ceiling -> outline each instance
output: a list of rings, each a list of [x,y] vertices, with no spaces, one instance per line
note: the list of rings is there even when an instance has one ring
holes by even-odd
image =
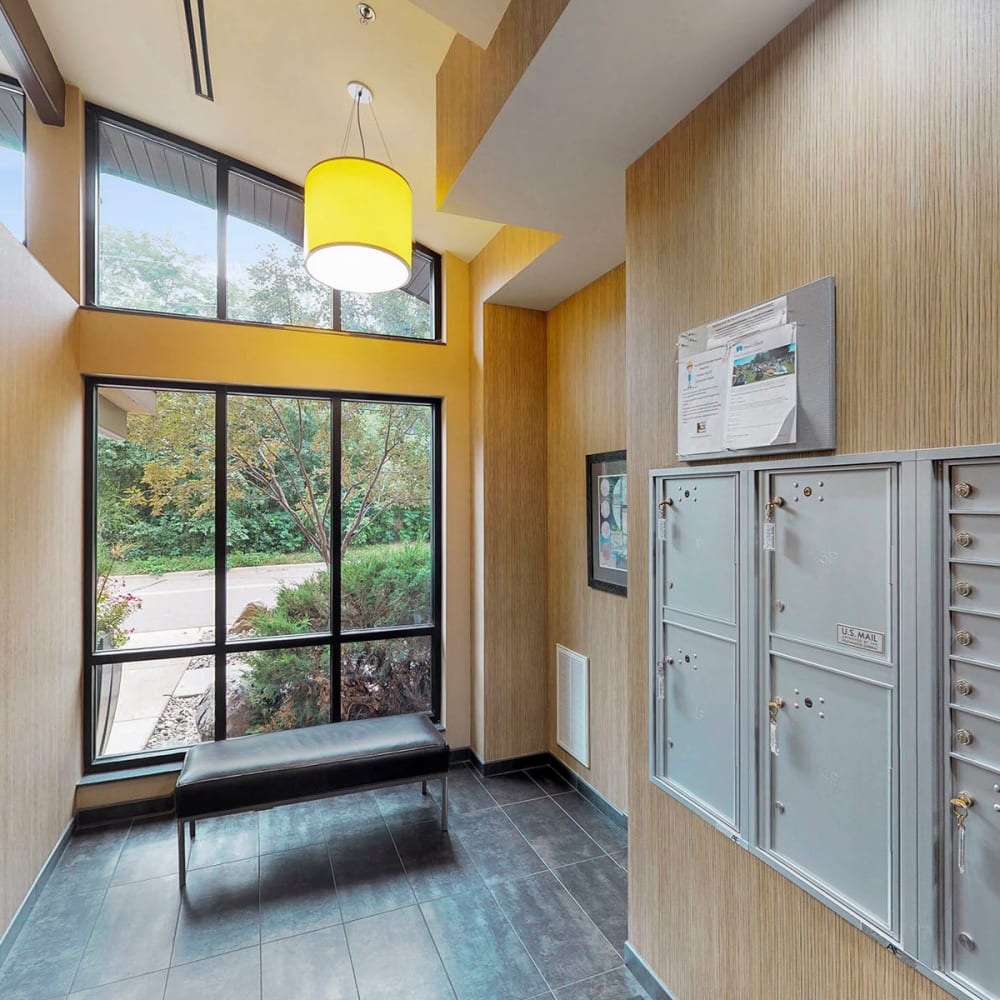
[[[807,6],[811,0],[637,0],[626,6],[601,0],[571,0],[438,210],[435,206],[435,76],[457,30],[483,46],[488,43],[510,0],[374,0],[376,23],[362,26],[353,0],[205,0],[215,103],[194,96],[181,0],[137,3],[133,0],[30,0],[66,82],[79,86],[89,100],[194,140],[299,183],[312,163],[340,151],[351,105],[345,84],[358,78],[374,89],[376,110],[395,165],[414,187],[414,237],[432,248],[471,260],[504,222],[563,235],[557,243],[495,295],[492,301],[546,310],[622,261],[625,255],[625,169]],[[368,152],[381,147],[369,120]]]
[[[625,169],[810,4],[809,0],[633,0],[626,6],[601,0],[571,0],[443,202],[444,209],[562,234],[562,239],[494,296],[490,301],[547,310],[625,259]]]
[[[498,229],[498,224],[435,211],[435,76],[456,31],[433,14],[453,17],[481,37],[490,36],[507,3],[500,0],[372,0],[378,16],[374,25],[362,26],[353,0],[205,0],[215,103],[194,96],[182,0],[91,0],[69,3],[64,0],[30,0],[36,17],[67,83],[79,86],[88,100],[204,144],[300,184],[312,163],[339,153],[352,104],[345,86],[356,78],[373,88],[375,109],[396,168],[406,176],[414,191],[414,238],[436,250],[450,250],[466,260],[474,256]],[[381,144],[370,119],[364,118],[369,152],[381,153]]]

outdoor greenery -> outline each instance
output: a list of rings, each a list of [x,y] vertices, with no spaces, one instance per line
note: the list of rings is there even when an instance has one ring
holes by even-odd
[[[336,554],[342,562],[342,623],[345,630],[430,621],[430,546],[431,408],[425,405],[350,400],[341,405],[340,524],[331,531],[332,415],[330,400],[233,394],[227,397],[227,562],[230,567],[316,561],[328,567],[300,584],[281,589],[272,607],[248,605],[233,629],[252,636],[285,636],[329,629],[329,572]],[[114,583],[124,572],[160,573],[213,568],[216,524],[215,467],[215,395],[206,391],[157,390],[155,413],[128,415],[126,441],[99,437],[97,445],[97,541],[99,553],[115,553],[115,577],[102,573],[97,602],[98,625],[116,646],[128,640],[127,619],[139,603]],[[180,249],[170,238],[103,224],[100,231],[100,303],[109,306],[191,315],[216,315],[216,264]],[[327,649],[313,648],[259,651],[245,657],[247,668],[234,694],[249,711],[250,732],[328,722],[331,675]],[[420,638],[349,644],[342,653],[341,697],[344,718],[428,709],[430,702],[430,642]],[[229,316],[258,323],[330,326],[332,295],[306,275],[299,248],[278,241],[261,247],[258,262],[226,278]],[[350,330],[430,338],[431,309],[409,294],[395,292],[374,296],[342,294],[342,327]]]
[[[213,317],[217,315],[216,262],[182,249],[169,237],[104,223],[100,227],[99,303],[104,306],[191,316]],[[304,267],[301,248],[281,239],[259,246],[260,258],[240,272],[229,268],[226,278],[226,312],[230,319],[263,324],[331,328],[333,319],[331,290],[311,278]],[[341,293],[341,330],[422,339],[433,339],[432,313],[426,302],[398,290],[376,294]]]
[[[127,441],[98,439],[98,542],[103,546],[126,545],[129,572],[155,572],[173,568],[211,568],[214,556],[215,482],[214,399],[210,393],[160,391],[155,416],[129,415]],[[320,400],[233,396],[229,402],[229,464],[227,526],[230,566],[309,561],[331,562],[329,529],[330,479],[330,403]],[[345,402],[342,414],[342,520],[340,550],[343,556],[353,544],[367,545],[427,540],[429,533],[430,410],[423,405]]]
[[[343,629],[429,621],[430,611],[430,547],[425,544],[361,548],[343,563]],[[344,719],[426,710],[430,703],[430,665],[426,638],[388,640],[345,645],[342,655],[341,709]],[[330,701],[329,650],[323,646],[248,653],[249,732],[301,727],[329,721]],[[283,636],[327,629],[330,588],[329,574],[324,570],[298,585],[281,588],[273,608],[250,605],[235,628],[260,636]]]

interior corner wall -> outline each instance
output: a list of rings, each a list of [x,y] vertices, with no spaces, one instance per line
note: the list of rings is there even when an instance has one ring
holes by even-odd
[[[992,0],[819,0],[629,169],[627,177],[627,427],[630,476],[641,479],[651,468],[676,465],[675,337],[680,332],[830,273],[837,283],[838,450],[842,453],[981,443],[1000,440],[1000,351],[1000,7]],[[678,1000],[845,1000],[930,1000],[946,994],[883,948],[654,787],[647,779],[648,552],[632,545],[629,571],[630,809],[629,941]],[[648,523],[648,496],[638,489],[631,496],[631,523]]]
[[[546,748],[546,447],[546,314],[537,311],[484,304],[477,294],[480,285],[473,266],[473,477],[474,481],[473,750],[487,763],[539,752]]]
[[[82,680],[81,673],[82,600],[83,391],[77,363],[75,303],[13,236],[0,225],[0,593],[0,799],[0,933],[7,926],[72,816],[75,786],[81,771]]]
[[[627,811],[628,775],[628,696],[626,657],[627,610],[630,598],[588,587],[586,470],[585,455],[626,449],[625,364],[625,265],[620,265],[547,313],[547,481],[548,637],[546,653],[548,676],[548,749],[621,810]],[[586,767],[559,747],[556,740],[556,681],[554,649],[557,642],[590,658],[590,767]],[[644,484],[632,482],[633,492]]]
[[[66,87],[65,126],[47,126],[41,122],[30,103],[26,101],[26,243],[31,252],[76,302],[83,302],[83,250],[85,126],[84,99],[77,87]]]

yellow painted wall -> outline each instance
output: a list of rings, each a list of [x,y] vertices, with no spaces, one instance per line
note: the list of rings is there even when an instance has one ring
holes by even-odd
[[[585,455],[626,448],[625,365],[625,265],[620,266],[569,298],[547,314],[547,470],[548,636],[546,659],[548,674],[548,749],[620,809],[627,812],[628,738],[626,644],[628,598],[588,587]],[[557,642],[590,658],[590,767],[584,767],[556,743],[556,685],[554,649]],[[641,545],[641,535],[632,544]]]
[[[72,815],[74,788],[81,771],[82,723],[81,641],[83,392],[77,364],[74,302],[4,227],[0,226],[0,571],[0,929],[5,928]]]

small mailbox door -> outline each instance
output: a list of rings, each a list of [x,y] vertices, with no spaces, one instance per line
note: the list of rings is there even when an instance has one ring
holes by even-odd
[[[1000,463],[994,461],[948,464],[942,530],[947,567],[942,577],[945,649],[951,668],[942,674],[948,761],[942,813],[949,827],[941,841],[946,852],[946,926],[950,932],[946,952],[952,976],[985,996],[1000,998],[1000,616]],[[968,809],[960,809],[964,836],[951,802],[969,801]]]
[[[898,828],[896,615],[897,511],[895,466],[842,467],[769,473],[762,476],[761,519],[774,522],[774,549],[766,553],[762,596],[769,669],[762,672],[761,713],[764,794],[761,821],[764,844],[782,862],[870,922],[890,932],[897,928],[898,852],[895,848]]]
[[[657,506],[657,540],[654,563],[656,604],[655,622],[656,659],[653,683],[652,739],[654,780],[735,832],[739,830],[740,651],[738,613],[739,591],[739,473],[684,473],[665,475],[654,483]]]

